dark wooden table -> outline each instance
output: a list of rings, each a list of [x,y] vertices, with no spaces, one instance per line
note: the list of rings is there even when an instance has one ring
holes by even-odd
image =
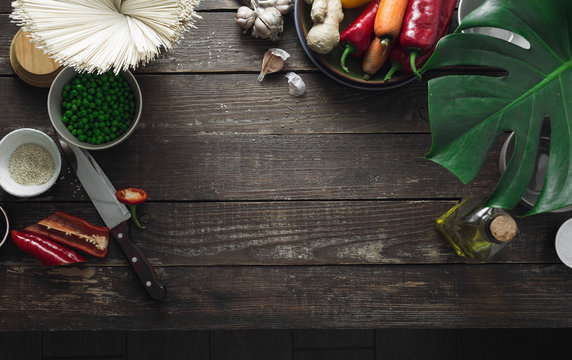
[[[522,235],[488,263],[470,263],[457,256],[435,230],[434,220],[463,197],[489,194],[499,178],[497,162],[502,138],[476,179],[466,186],[444,169],[423,158],[432,143],[427,118],[426,79],[388,92],[364,92],[340,85],[313,68],[296,39],[292,14],[286,18],[285,31],[278,44],[253,39],[234,25],[235,0],[205,0],[199,8],[202,18],[174,51],[135,71],[145,100],[141,123],[128,141],[110,150],[91,152],[117,188],[133,186],[146,188],[151,199],[138,209],[148,228],[131,232],[169,290],[165,303],[150,302],[116,243],[112,243],[108,257],[79,266],[46,268],[8,241],[0,250],[0,331],[37,330],[307,328],[355,328],[568,327],[572,326],[572,270],[560,263],[553,248],[556,230],[571,214],[548,214],[518,220]],[[14,75],[9,62],[9,44],[18,27],[9,20],[10,0],[0,1],[0,136],[24,126],[39,129],[55,137],[46,111],[47,89],[32,88]],[[65,159],[57,185],[42,196],[24,200],[0,191],[0,201],[9,213],[12,229],[20,229],[60,209],[102,226],[102,222]],[[307,85],[307,94],[299,99],[289,95],[284,72],[270,75],[261,83],[256,80],[264,51],[277,46],[291,53],[285,70],[300,73]]]

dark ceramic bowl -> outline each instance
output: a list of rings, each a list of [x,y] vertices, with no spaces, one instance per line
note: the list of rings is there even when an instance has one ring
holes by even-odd
[[[383,80],[390,68],[390,63],[389,61],[373,76],[367,81],[362,78],[362,60],[349,56],[346,61],[346,65],[349,70],[349,74],[341,68],[340,61],[343,51],[342,47],[338,45],[329,54],[319,54],[313,51],[307,46],[306,35],[313,25],[310,15],[311,9],[311,5],[307,4],[304,0],[295,0],[294,16],[296,31],[299,41],[307,55],[315,66],[331,78],[345,85],[355,88],[365,90],[381,90],[390,89],[405,85],[416,78],[412,75],[404,75],[397,72],[387,83]],[[355,20],[363,8],[356,9],[344,9],[344,20],[340,25],[340,33]]]

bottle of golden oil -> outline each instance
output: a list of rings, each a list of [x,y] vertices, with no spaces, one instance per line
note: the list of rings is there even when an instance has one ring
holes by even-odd
[[[482,260],[487,260],[491,258],[507,244],[517,235],[518,231],[517,225],[514,219],[503,209],[483,207],[486,199],[482,198],[468,198],[463,200],[437,219],[436,225],[441,234],[450,242],[459,256]]]

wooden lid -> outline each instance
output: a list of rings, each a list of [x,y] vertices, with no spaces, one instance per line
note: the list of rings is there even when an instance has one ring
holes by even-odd
[[[491,221],[490,226],[490,230],[492,235],[497,241],[501,242],[505,242],[509,241],[515,237],[518,231],[517,225],[515,221],[511,216],[507,214],[503,214],[496,217]]]
[[[32,86],[41,87],[49,87],[57,74],[58,74],[62,67],[41,50],[36,47],[27,33],[20,29],[13,38],[10,49],[10,62],[15,73],[24,81]]]

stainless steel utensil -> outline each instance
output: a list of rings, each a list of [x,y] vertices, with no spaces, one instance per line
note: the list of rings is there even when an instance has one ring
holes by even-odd
[[[131,216],[126,206],[118,201],[115,194],[116,190],[90,153],[69,143],[60,137],[59,142],[63,152],[66,156],[95,207],[111,233],[117,240],[128,261],[150,297],[157,301],[164,301],[166,296],[166,288],[158,279],[152,267],[142,252],[129,238],[129,220]]]

